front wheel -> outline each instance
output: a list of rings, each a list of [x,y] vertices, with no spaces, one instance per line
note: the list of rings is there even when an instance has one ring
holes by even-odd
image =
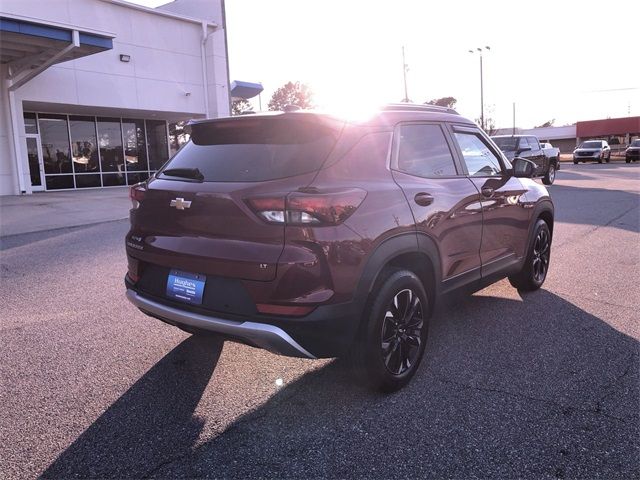
[[[356,342],[353,361],[357,372],[373,388],[387,392],[397,391],[408,383],[416,372],[423,356],[428,333],[428,320],[429,310],[428,297],[420,279],[413,272],[406,270],[387,270],[372,292],[359,336]]]
[[[542,180],[545,185],[552,185],[555,179],[556,172],[556,168],[554,163],[550,163],[547,173],[545,175]]]
[[[606,163],[609,163],[610,161],[611,154],[609,153],[606,158]]]
[[[551,235],[549,227],[544,220],[538,218],[533,233],[533,240],[529,248],[522,270],[517,274],[509,277],[510,284],[521,291],[533,291],[539,289],[545,281],[549,266],[550,261],[551,239]]]

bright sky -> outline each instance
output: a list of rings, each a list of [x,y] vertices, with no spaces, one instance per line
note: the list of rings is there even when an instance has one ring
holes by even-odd
[[[405,46],[409,98],[417,103],[444,96],[456,97],[458,111],[471,119],[480,115],[480,89],[479,56],[467,50],[489,45],[492,49],[483,55],[485,116],[494,118],[498,127],[510,127],[512,123],[512,103],[516,103],[516,126],[528,128],[555,118],[555,125],[569,124],[579,120],[640,115],[640,0],[611,0],[606,2],[551,0],[501,2],[492,0],[388,1],[363,0],[226,0],[230,79],[263,83],[265,89],[262,96],[263,109],[274,90],[288,81],[300,81],[308,84],[315,93],[315,103],[322,108],[355,109],[369,105],[400,101],[404,96],[401,48]],[[162,4],[168,0],[134,0],[150,6]]]

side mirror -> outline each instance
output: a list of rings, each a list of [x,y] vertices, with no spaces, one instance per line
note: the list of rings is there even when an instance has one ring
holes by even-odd
[[[522,147],[518,148],[518,153],[521,153],[526,151],[530,151],[533,149],[529,146],[525,146],[527,147]]]
[[[534,175],[536,167],[535,163],[529,160],[519,157],[515,157],[512,162],[513,170],[513,176],[521,178],[532,178]]]

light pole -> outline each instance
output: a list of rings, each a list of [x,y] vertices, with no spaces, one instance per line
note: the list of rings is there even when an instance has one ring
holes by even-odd
[[[475,51],[471,49],[467,51],[471,53],[479,52],[480,60],[480,87],[481,109],[481,127],[484,131],[485,126],[484,117],[484,111],[483,88],[483,63],[482,52],[491,50],[489,46],[483,47],[477,47]]]
[[[407,76],[408,66],[405,59],[405,49],[403,45],[402,47],[402,52],[403,68],[404,90],[405,94],[403,102],[407,103],[411,102],[410,101],[408,97],[407,80]]]

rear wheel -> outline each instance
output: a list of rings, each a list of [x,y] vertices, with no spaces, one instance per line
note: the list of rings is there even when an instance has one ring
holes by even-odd
[[[549,266],[550,261],[551,239],[551,235],[549,227],[544,220],[538,218],[533,233],[533,239],[522,270],[517,274],[509,277],[510,284],[519,290],[526,291],[533,291],[539,289],[545,281]]]
[[[383,276],[371,293],[359,337],[356,341],[353,361],[357,375],[365,380],[371,387],[387,392],[396,391],[408,383],[417,370],[424,353],[428,332],[428,316],[429,312],[428,297],[420,279],[411,270],[393,270],[383,271]]]
[[[556,168],[554,163],[549,163],[549,167],[547,172],[543,178],[543,183],[546,185],[552,185],[555,179],[556,172]]]

